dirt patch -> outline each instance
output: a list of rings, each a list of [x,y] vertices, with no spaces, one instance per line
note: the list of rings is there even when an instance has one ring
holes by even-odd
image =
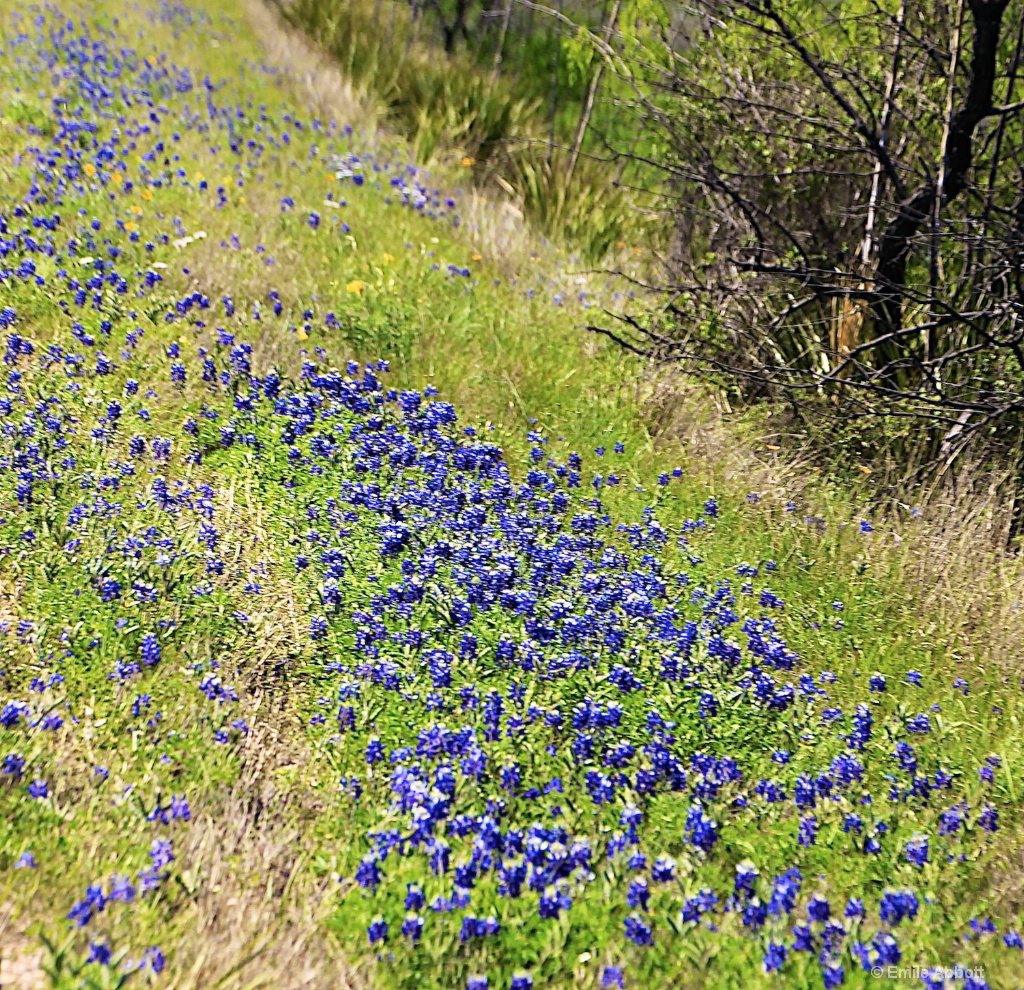
[[[0,990],[40,990],[45,986],[46,974],[42,968],[43,952],[35,941],[11,931],[9,927],[10,914],[0,911]]]

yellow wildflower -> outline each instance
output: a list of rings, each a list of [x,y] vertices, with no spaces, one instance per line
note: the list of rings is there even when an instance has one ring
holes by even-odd
[[[475,159],[470,156],[466,156],[461,159],[461,165],[464,167],[472,167],[475,163]]]
[[[365,288],[365,283],[361,280],[355,279],[346,284],[346,290],[348,293],[361,295]]]
[[[95,166],[90,163],[84,163],[83,170],[85,174],[91,177],[96,174],[96,170]]]
[[[153,195],[151,190],[147,188],[148,189],[143,189],[141,193],[141,197],[145,200],[151,200]]]

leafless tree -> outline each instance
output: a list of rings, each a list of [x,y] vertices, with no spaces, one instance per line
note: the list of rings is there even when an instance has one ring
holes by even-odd
[[[935,457],[947,462],[975,436],[1024,422],[1024,100],[1016,99],[1024,33],[1023,0],[870,0],[855,7],[822,0],[697,0],[670,19],[672,28],[647,25],[646,43],[637,43],[637,31],[592,39],[652,137],[635,152],[660,176],[676,221],[676,236],[659,289],[665,301],[657,319],[624,318],[592,327],[643,353],[692,363],[738,380],[748,392],[786,397],[796,408],[831,410],[838,414],[913,417],[927,425]]]

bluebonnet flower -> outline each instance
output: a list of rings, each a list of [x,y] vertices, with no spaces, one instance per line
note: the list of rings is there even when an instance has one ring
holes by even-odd
[[[651,872],[651,877],[653,881],[663,883],[668,882],[674,878],[676,863],[672,857],[665,855],[658,857],[653,866]]]
[[[626,918],[624,924],[626,937],[640,947],[653,945],[653,937],[651,927],[643,921],[640,916],[633,914]]]
[[[800,819],[798,830],[798,841],[801,846],[806,847],[814,846],[816,840],[818,824],[815,816],[805,816]]]
[[[931,732],[931,724],[929,716],[924,713],[920,713],[908,719],[907,726],[908,732],[922,734]]]
[[[799,924],[794,926],[792,932],[794,940],[792,946],[793,951],[802,952],[813,952],[815,948],[815,944],[814,935],[809,925],[805,924]]]
[[[820,895],[814,895],[808,905],[808,915],[811,920],[822,923],[828,920],[831,914],[831,909],[828,900]]]
[[[648,903],[650,896],[648,881],[642,877],[638,877],[631,881],[627,894],[627,903],[629,907],[646,911],[648,910]]]
[[[982,782],[989,784],[993,782],[995,770],[999,768],[1001,764],[1001,757],[994,755],[989,755],[986,759],[978,771],[979,777]]]
[[[824,987],[828,990],[833,990],[845,983],[846,976],[844,967],[839,962],[833,962],[823,961],[821,970]]]
[[[72,921],[79,927],[83,927],[88,924],[94,914],[102,912],[105,908],[106,901],[100,885],[90,885],[86,891],[85,897],[74,905],[67,915],[68,920]]]
[[[865,705],[858,705],[853,716],[853,730],[847,738],[847,747],[863,751],[871,737],[872,726],[875,721]]]
[[[148,634],[143,637],[141,649],[141,655],[143,664],[148,667],[154,666],[161,660],[161,652],[159,644],[155,635]]]
[[[369,942],[372,945],[378,942],[386,942],[388,935],[388,926],[386,922],[383,918],[378,917],[373,920],[367,929]]]
[[[918,911],[919,904],[916,896],[910,891],[886,891],[883,895],[880,905],[880,916],[882,921],[891,926],[897,925],[905,918],[915,919]]]
[[[900,961],[902,954],[894,937],[886,932],[877,932],[872,940],[872,945],[875,950],[878,964],[883,965],[894,965]]]
[[[618,990],[624,990],[625,985],[623,971],[621,966],[613,965],[609,965],[604,967],[602,971],[601,983],[602,990],[613,990],[614,987]]]
[[[128,877],[123,875],[115,874],[111,878],[109,900],[130,903],[134,900],[136,892]]]
[[[706,853],[711,850],[718,838],[718,824],[707,816],[700,804],[694,804],[688,813],[684,828],[685,837],[689,843]]]
[[[780,970],[784,964],[787,956],[787,950],[785,945],[781,943],[769,942],[764,956],[763,965],[765,973],[771,973]]]
[[[905,849],[907,861],[919,867],[923,867],[928,862],[929,854],[929,848],[928,837],[917,835],[907,842]]]
[[[757,869],[750,862],[742,862],[736,865],[736,875],[734,881],[734,888],[737,894],[743,894],[749,896],[753,896],[755,892],[755,885],[758,875]]]
[[[424,922],[422,917],[412,913],[408,913],[403,923],[401,929],[402,935],[414,944],[418,942],[422,936]]]
[[[772,894],[768,906],[768,913],[773,917],[793,912],[802,882],[802,875],[798,868],[792,866],[774,879]]]
[[[375,853],[369,853],[362,858],[356,872],[356,881],[361,886],[375,891],[382,879],[378,858]]]

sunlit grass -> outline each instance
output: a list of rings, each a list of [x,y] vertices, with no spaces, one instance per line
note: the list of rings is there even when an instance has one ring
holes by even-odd
[[[177,987],[390,985],[459,987],[486,970],[497,988],[530,969],[538,986],[599,986],[603,966],[624,965],[627,985],[821,986],[817,955],[792,952],[782,977],[763,976],[766,934],[745,931],[738,912],[720,913],[715,930],[677,920],[683,898],[712,886],[725,904],[739,861],[755,862],[766,897],[773,876],[799,861],[805,900],[821,892],[839,913],[850,896],[864,897],[870,916],[842,950],[848,986],[867,979],[848,947],[879,929],[878,900],[889,886],[916,890],[920,913],[895,931],[908,965],[985,963],[993,986],[1021,979],[1020,953],[1001,944],[1021,906],[1018,840],[1022,782],[1014,568],[969,576],[957,561],[974,559],[934,517],[864,526],[847,493],[754,470],[734,451],[750,434],[727,434],[709,459],[679,439],[686,425],[652,427],[648,371],[587,334],[569,266],[548,269],[550,251],[514,266],[476,241],[450,182],[407,171],[402,145],[377,138],[370,120],[312,120],[288,76],[265,67],[240,8],[117,9],[119,41],[168,70],[147,78],[160,123],[135,136],[84,100],[97,134],[77,146],[91,163],[100,147],[124,151],[124,163],[68,180],[63,205],[33,203],[32,217],[60,213],[52,257],[17,242],[2,267],[34,258],[39,278],[5,277],[0,299],[34,352],[12,354],[0,480],[0,620],[5,623],[2,702],[30,707],[0,727],[0,757],[16,752],[24,764],[0,783],[1,950],[20,959],[42,934],[54,986],[115,985],[133,959],[132,979]],[[627,623],[628,661],[648,690],[625,693],[607,679],[616,657],[593,645],[594,669],[560,680],[494,662],[501,636],[527,641],[522,617],[496,607],[472,619],[479,655],[456,665],[443,717],[353,671],[363,659],[356,620],[428,544],[451,537],[452,519],[425,524],[416,548],[382,559],[376,514],[331,506],[346,484],[373,479],[404,515],[403,479],[423,483],[422,469],[360,471],[348,446],[319,465],[308,435],[280,442],[291,418],[266,397],[247,409],[250,381],[278,368],[281,394],[310,395],[307,378],[348,362],[390,361],[384,389],[436,389],[459,413],[448,439],[468,446],[462,427],[502,449],[516,486],[528,479],[534,447],[563,467],[578,450],[582,487],[568,492],[574,514],[599,495],[602,540],[663,577],[683,619],[703,616],[691,593],[730,580],[742,617],[768,615],[800,663],[775,678],[794,682],[795,704],[765,712],[728,670],[707,674],[718,714],[698,714],[700,692],[659,676],[661,657],[642,624]],[[406,882],[423,883],[429,898],[452,889],[415,856],[390,858],[375,897],[355,881],[371,829],[406,828],[407,818],[390,810],[387,761],[366,769],[367,743],[398,750],[432,722],[466,720],[458,690],[471,684],[505,695],[519,681],[534,703],[567,716],[587,693],[624,705],[623,737],[642,745],[649,709],[677,722],[673,748],[686,765],[697,751],[736,758],[744,777],[706,805],[722,828],[710,856],[685,840],[692,793],[622,791],[610,806],[591,801],[565,734],[543,726],[487,744],[490,767],[521,763],[525,787],[563,776],[567,791],[530,802],[503,792],[497,778],[459,779],[459,811],[476,815],[505,793],[509,828],[554,818],[593,844],[595,881],[573,887],[574,907],[555,921],[538,917],[536,893],[510,902],[482,877],[471,910],[499,915],[503,931],[477,949],[459,942],[460,914],[429,913],[419,947],[401,947]],[[6,21],[2,142],[8,237],[27,222],[13,212],[32,187],[35,148],[56,133],[50,89],[73,99],[73,85],[42,72],[32,15]],[[759,778],[779,779],[790,796],[799,773],[819,773],[841,752],[858,704],[874,718],[863,786],[875,799],[864,821],[888,825],[878,857],[841,826],[857,799],[819,803],[817,844],[798,846],[799,809],[751,796]],[[629,801],[643,803],[645,852],[675,856],[682,885],[658,887],[651,903],[656,945],[642,949],[622,937],[631,868],[604,851]],[[151,868],[153,840],[171,840],[174,856],[153,892],[106,904],[80,930],[65,918],[91,885]],[[929,773],[949,772],[952,785],[925,802],[887,799],[897,740],[910,739]],[[434,591],[391,631],[420,623],[457,655],[462,631],[447,629],[454,590],[442,564]],[[344,529],[343,607],[331,612],[317,538]],[[76,290],[113,246],[128,288]],[[355,678],[365,683],[351,731],[338,732],[339,691]],[[844,714],[832,731],[821,725],[822,705],[799,694],[803,674]],[[940,838],[940,815],[961,799],[971,806],[971,828]],[[388,181],[400,172],[438,202],[417,212]],[[394,648],[412,690],[429,692],[417,651]],[[368,945],[367,928],[379,913],[389,921],[394,960]],[[907,861],[904,847],[918,833],[931,835],[932,860],[922,870]],[[993,916],[1000,933],[964,941],[974,918]],[[84,358],[77,374],[68,360],[41,363],[53,343]],[[640,525],[646,508],[671,537],[661,547]],[[337,157],[355,155],[363,182],[336,175]],[[976,824],[987,803],[999,809],[998,833]],[[611,306],[619,285],[580,287]],[[771,940],[789,940],[793,919],[770,922]],[[905,734],[918,713],[931,713],[931,733]],[[110,947],[116,966],[88,961],[93,945]],[[150,120],[121,95],[113,113]],[[338,420],[350,433],[368,414],[346,411]],[[990,783],[978,776],[990,756],[1000,757]],[[114,6],[87,15],[113,27]],[[452,865],[471,842],[453,839]],[[390,402],[387,423],[408,429]],[[97,375],[99,350],[116,366]],[[761,605],[765,587],[786,606]],[[151,486],[168,480],[164,505]]]

